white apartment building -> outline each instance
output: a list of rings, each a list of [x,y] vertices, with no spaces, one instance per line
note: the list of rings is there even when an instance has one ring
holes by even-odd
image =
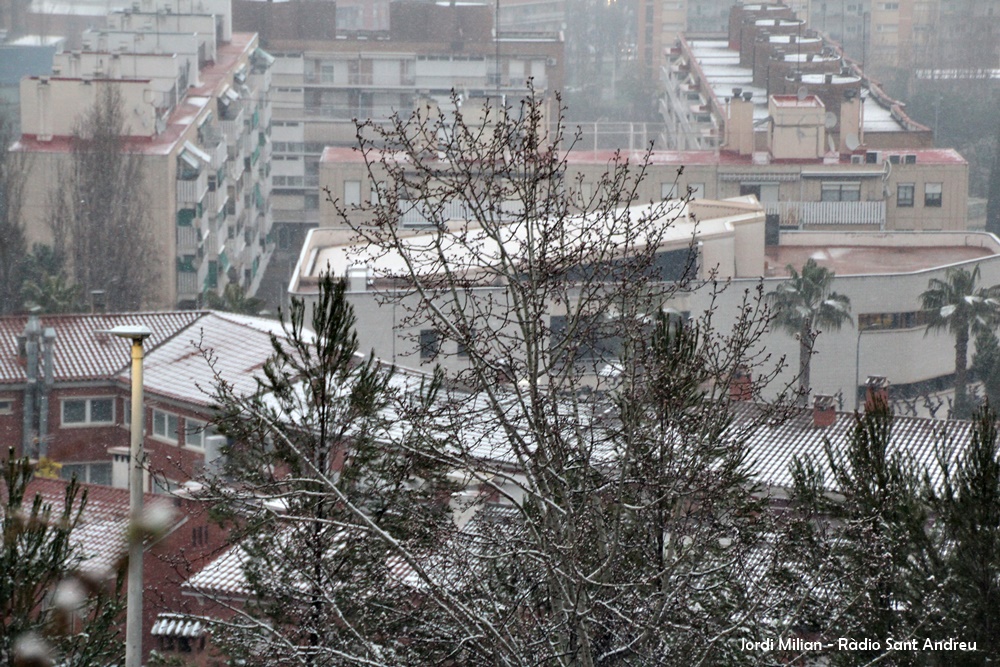
[[[196,307],[206,291],[220,291],[233,281],[254,295],[273,250],[270,161],[271,69],[274,59],[259,47],[257,34],[233,33],[229,0],[144,0],[130,9],[109,13],[104,29],[87,29],[81,36],[82,49],[55,54],[51,75],[25,78],[20,84],[22,136],[13,149],[32,155],[24,210],[29,242],[52,242],[47,222],[50,188],[59,187],[58,170],[71,159],[71,139],[78,119],[88,112],[102,87],[115,86],[121,93],[129,121],[126,150],[143,155],[144,191],[158,258],[156,293],[148,307]]]

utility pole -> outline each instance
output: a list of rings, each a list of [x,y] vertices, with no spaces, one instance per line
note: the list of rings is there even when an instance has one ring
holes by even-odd
[[[144,355],[143,343],[153,332],[145,326],[117,326],[110,330],[99,332],[130,340],[131,344],[131,399],[129,488],[130,496],[130,523],[128,545],[128,554],[126,626],[126,646],[125,667],[142,667],[143,559],[143,535],[139,527],[142,523],[144,482],[144,459],[143,446],[144,424],[143,397],[143,365]]]

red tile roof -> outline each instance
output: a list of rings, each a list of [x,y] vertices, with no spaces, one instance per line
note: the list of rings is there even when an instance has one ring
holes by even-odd
[[[652,165],[663,164],[680,166],[685,165],[710,165],[760,167],[754,164],[752,155],[741,155],[732,151],[691,150],[682,151],[656,150],[650,154],[649,161]],[[877,150],[883,157],[891,155],[916,155],[917,165],[966,164],[966,160],[956,150],[949,148]],[[609,150],[586,151],[574,150],[566,154],[567,163],[571,165],[605,165],[615,159],[617,151]],[[354,147],[325,147],[320,162],[325,163],[363,163],[363,155]],[[769,165],[827,165],[823,158],[808,159],[771,159]],[[622,150],[619,159],[627,159],[635,165],[645,157],[645,151],[639,150],[632,151]],[[835,166],[851,166],[850,156],[842,154]]]
[[[47,315],[40,316],[41,329],[52,327],[56,334],[54,349],[54,378],[56,382],[67,381],[108,380],[130,364],[129,342],[109,335],[95,333],[121,325],[144,325],[154,332],[145,345],[147,354],[165,341],[203,316],[203,311],[176,311],[171,312],[97,314]],[[18,336],[23,333],[28,317],[24,316],[0,317],[0,384],[20,384],[26,381],[24,361],[18,357]]]
[[[790,489],[793,485],[790,469],[794,456],[810,456],[825,473],[828,485],[833,482],[825,452],[827,443],[835,451],[843,451],[849,443],[855,424],[853,413],[838,412],[834,423],[825,427],[814,426],[812,408],[793,408],[759,426],[754,426],[763,415],[760,406],[747,403],[737,405],[734,414],[734,437],[739,438],[749,451],[752,470],[756,479],[767,487]],[[945,447],[952,461],[966,448],[971,438],[972,423],[968,421],[948,421],[917,417],[897,416],[893,419],[890,451],[910,457],[919,470],[927,472],[933,485],[940,484],[941,478],[937,457],[938,448]]]
[[[72,540],[79,549],[82,560],[81,568],[94,572],[106,572],[115,568],[127,548],[126,536],[129,520],[129,490],[82,483],[75,508],[80,506],[82,495],[86,491],[87,497],[80,523],[72,534]],[[35,478],[28,485],[25,503],[31,502],[36,495],[40,495],[44,503],[51,505],[53,514],[61,513],[69,481]],[[171,506],[170,499],[152,494],[144,494],[144,506],[148,509],[161,504]],[[5,494],[4,484],[0,483],[0,491]],[[0,503],[0,513],[4,509]]]
[[[213,405],[210,393],[220,378],[230,384],[238,394],[250,394],[257,390],[255,376],[260,375],[263,363],[274,353],[269,334],[285,335],[277,321],[220,312],[208,312],[195,322],[147,355],[144,365],[144,388],[149,393],[205,406]],[[127,367],[119,373],[120,381],[128,383],[129,373]],[[203,354],[210,353],[214,366],[214,370]]]

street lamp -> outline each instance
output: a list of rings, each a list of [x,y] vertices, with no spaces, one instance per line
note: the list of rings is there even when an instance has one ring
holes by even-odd
[[[125,667],[141,667],[142,643],[143,540],[138,528],[142,522],[143,504],[143,440],[144,424],[143,401],[143,341],[153,334],[148,327],[123,325],[99,332],[131,340],[131,384],[130,463],[129,481],[130,501],[130,525],[128,541],[128,571],[126,625],[126,646]]]

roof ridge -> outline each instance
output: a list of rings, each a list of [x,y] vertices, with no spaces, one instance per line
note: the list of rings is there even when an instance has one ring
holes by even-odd
[[[178,313],[194,313],[195,317],[185,325],[177,329],[165,337],[155,345],[146,350],[144,354],[150,354],[156,350],[164,346],[167,342],[172,340],[183,332],[187,330],[201,320],[210,311],[203,310],[175,311],[171,311]]]

